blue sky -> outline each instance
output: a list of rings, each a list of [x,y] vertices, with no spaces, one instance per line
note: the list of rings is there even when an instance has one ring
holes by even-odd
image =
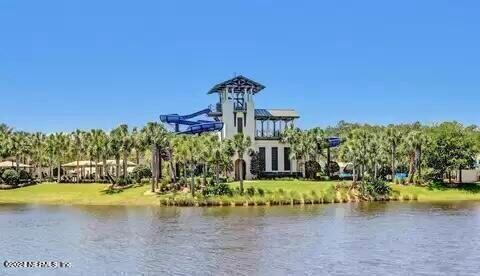
[[[215,102],[216,97],[205,95],[211,86],[238,73],[258,81],[267,87],[256,99],[258,108],[296,108],[302,117],[299,123],[301,127],[326,126],[341,120],[382,124],[419,121],[429,123],[447,120],[457,120],[467,124],[480,124],[479,108],[480,100],[480,22],[478,1],[368,1],[239,1],[89,1],[37,1],[5,0],[0,2],[0,121],[19,129],[31,131],[70,131],[76,128],[111,128],[121,123],[140,125],[158,118],[161,113],[190,113]]]

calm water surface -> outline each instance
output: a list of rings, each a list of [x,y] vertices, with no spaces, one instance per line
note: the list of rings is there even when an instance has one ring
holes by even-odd
[[[338,204],[302,207],[189,208],[101,207],[97,206],[79,207],[22,205],[0,205],[0,275],[80,275],[129,274],[159,275],[166,274],[189,275],[285,275],[289,274],[314,275],[480,275],[480,203],[466,202],[436,204],[426,203],[391,203]],[[73,267],[64,269],[8,269],[3,267],[3,260],[41,260],[70,262]]]

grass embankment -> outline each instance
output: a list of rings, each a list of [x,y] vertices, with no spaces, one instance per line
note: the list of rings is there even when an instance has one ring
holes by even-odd
[[[350,184],[346,182],[324,181],[278,180],[272,181],[245,181],[244,185],[245,193],[243,196],[236,194],[232,196],[216,196],[204,197],[198,194],[194,199],[191,195],[182,193],[173,193],[160,196],[160,201],[162,205],[194,206],[223,206],[266,205],[285,205],[308,204],[318,204],[348,202],[358,201],[363,200],[353,191],[348,190]],[[372,197],[371,200],[416,200],[416,195],[407,192],[394,191],[391,196],[386,196]],[[256,189],[254,194],[248,194],[248,189],[252,187]],[[229,185],[234,189],[238,187],[240,183],[236,182]],[[339,186],[339,189],[335,189],[335,186]],[[341,183],[342,185],[336,185]]]
[[[255,195],[244,195],[203,197],[199,192],[194,199],[189,193],[174,193],[159,195],[145,194],[151,188],[148,186],[134,187],[121,191],[111,193],[105,192],[106,184],[65,184],[47,183],[10,190],[0,190],[0,203],[14,203],[72,205],[157,205],[204,206],[220,206],[267,205],[314,204],[355,201],[359,199],[343,190],[337,191],[333,187],[340,182],[322,182],[294,180],[290,181],[245,181],[244,188],[255,187]],[[433,188],[410,186],[392,185],[393,191],[388,200],[446,201],[451,200],[480,200],[480,184],[465,184],[455,188],[437,187]],[[238,187],[239,183],[231,183],[232,188]],[[263,190],[263,194],[259,194],[259,189]],[[376,198],[385,200],[387,198]]]
[[[419,201],[444,201],[467,200],[480,200],[480,183],[466,183],[458,185],[457,187],[448,187],[444,186],[430,187],[408,186],[400,185],[391,185],[392,189],[400,194],[415,195]]]
[[[69,205],[158,205],[159,201],[157,197],[152,195],[144,195],[145,192],[149,190],[149,186],[134,187],[121,191],[116,191],[109,193],[105,192],[106,184],[67,184],[44,183],[36,185],[10,190],[0,190],[0,203],[21,203]]]

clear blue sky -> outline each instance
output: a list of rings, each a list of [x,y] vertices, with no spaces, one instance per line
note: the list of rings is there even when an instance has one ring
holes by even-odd
[[[205,95],[211,86],[238,73],[258,81],[268,87],[257,96],[257,108],[296,108],[302,117],[299,123],[301,127],[326,126],[341,120],[382,124],[419,121],[429,123],[447,120],[457,120],[467,124],[480,124],[479,108],[480,102],[480,3],[476,1],[409,0],[397,1],[265,1],[226,0],[182,1],[40,1],[2,0],[0,4],[0,121],[19,129],[31,131],[70,131],[76,128],[111,128],[121,123],[140,125],[156,119],[163,113],[187,113],[201,109],[215,102],[217,97]]]

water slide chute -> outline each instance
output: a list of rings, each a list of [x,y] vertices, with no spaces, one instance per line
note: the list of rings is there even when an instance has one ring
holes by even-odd
[[[211,111],[210,107],[187,115],[172,114],[164,115],[160,115],[160,121],[164,123],[171,124],[175,124],[175,132],[179,134],[198,134],[206,132],[219,131],[223,128],[224,123],[219,121],[199,120],[190,120],[196,117],[209,114]],[[180,125],[184,125],[188,126],[184,131],[180,131]]]

